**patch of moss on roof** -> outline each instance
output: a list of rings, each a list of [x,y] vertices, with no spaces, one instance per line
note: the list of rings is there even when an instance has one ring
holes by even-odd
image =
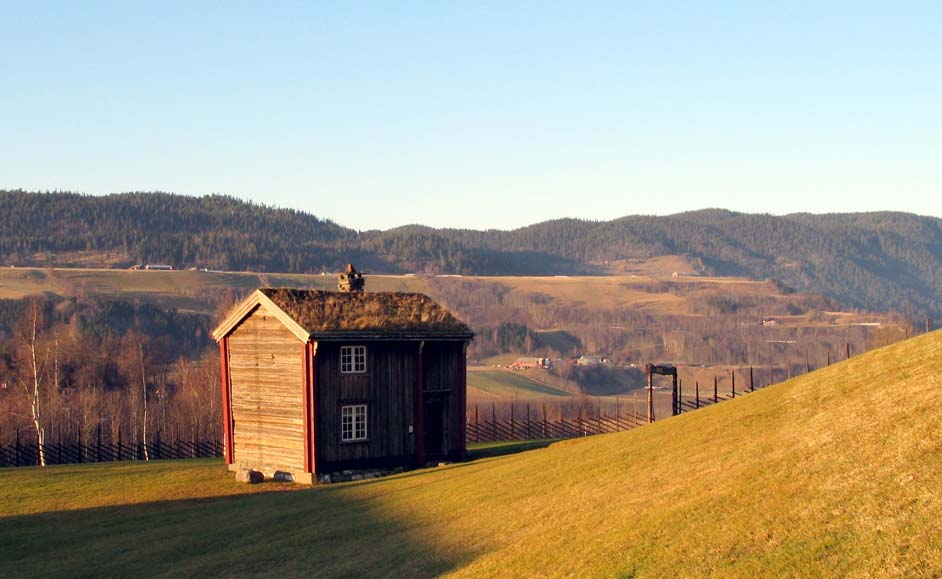
[[[399,332],[422,333],[470,334],[470,329],[443,307],[424,294],[392,292],[344,292],[279,288],[263,288],[259,290],[309,332],[354,331],[395,333]]]

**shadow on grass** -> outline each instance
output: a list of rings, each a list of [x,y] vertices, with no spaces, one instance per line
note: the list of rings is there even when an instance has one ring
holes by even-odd
[[[468,459],[472,461],[487,458],[509,455],[536,449],[544,448],[561,439],[539,439],[541,440],[514,441],[487,443],[481,443],[469,445]]]
[[[424,479],[436,469],[420,469],[389,479],[377,479],[349,485],[329,485],[306,489],[208,498],[176,500],[2,517],[0,521],[0,577],[138,577],[149,576],[212,577],[303,576],[332,577],[435,577],[452,571],[480,555],[460,540],[431,535],[421,519],[421,510],[401,507],[416,500],[411,494],[433,484],[444,484],[454,473]],[[448,466],[448,471],[470,467],[478,461],[546,447],[556,440],[540,440],[472,445],[467,462]]]
[[[433,544],[420,521],[398,516],[380,497],[368,496],[340,486],[205,499],[170,501],[19,516],[4,518],[0,527],[0,577],[139,577],[150,576],[211,577],[304,576],[329,577],[434,577],[448,572],[475,557],[474,553],[438,539]]]

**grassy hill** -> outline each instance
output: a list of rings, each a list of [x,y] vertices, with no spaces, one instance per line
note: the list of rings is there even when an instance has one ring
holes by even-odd
[[[488,394],[504,398],[548,398],[570,397],[572,393],[555,387],[514,371],[482,369],[474,368],[468,374],[469,397],[473,398]]]
[[[836,365],[724,403],[628,432],[556,443],[541,449],[408,473],[384,479],[284,492],[284,485],[238,486],[216,461],[8,470],[0,473],[0,564],[4,576],[325,576],[495,577],[834,576],[937,577],[942,571],[942,492],[942,334],[937,332],[862,355]]]

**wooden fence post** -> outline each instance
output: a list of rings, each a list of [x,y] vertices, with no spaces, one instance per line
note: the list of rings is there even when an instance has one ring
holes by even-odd
[[[481,435],[479,417],[479,411],[478,406],[479,405],[475,404],[475,427],[476,425],[475,432],[475,442],[481,442]]]
[[[695,398],[696,408],[699,410],[700,406],[699,382],[695,381]]]
[[[514,408],[514,404],[512,401],[510,412],[510,436],[511,440],[516,440],[515,425]]]
[[[653,391],[653,375],[649,369],[648,376],[648,394],[647,398],[648,406],[648,422],[653,423],[655,419],[654,414]]]
[[[678,381],[675,375],[672,379],[672,416],[676,416],[678,414],[677,410],[678,404]]]
[[[526,408],[526,439],[529,440],[531,439],[531,420],[530,403],[527,403]]]
[[[831,364],[831,353],[829,348],[827,351],[827,366],[830,366]]]
[[[714,403],[718,403],[718,377],[714,375],[713,399]]]
[[[620,431],[621,430],[620,425],[620,411],[619,398],[620,397],[616,396],[616,406],[615,419],[616,431]]]
[[[750,392],[754,392],[754,370],[752,366],[750,366],[750,375],[749,373],[750,379]]]
[[[492,401],[492,441],[496,441],[497,439],[496,413],[496,405]]]
[[[846,353],[846,355],[845,360],[850,358],[850,346],[849,342],[847,343],[845,343]]]
[[[734,370],[732,371],[731,372],[731,388],[732,398],[736,398],[736,377],[735,370]]]
[[[545,401],[542,405],[542,427],[541,434],[542,438],[546,439],[547,423],[547,414]]]

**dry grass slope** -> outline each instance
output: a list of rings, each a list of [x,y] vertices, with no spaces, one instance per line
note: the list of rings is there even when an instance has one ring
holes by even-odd
[[[289,492],[185,501],[173,477],[152,479],[152,485],[167,484],[174,502],[38,514],[19,505],[37,504],[30,477],[59,476],[62,489],[83,486],[93,474],[50,469],[49,475],[27,470],[0,472],[0,568],[20,575],[292,576],[315,573],[320,576],[591,577],[782,577],[938,577],[942,570],[942,337],[938,332],[873,352],[735,400],[632,431],[558,443],[539,450],[400,475],[386,479]],[[197,463],[190,467],[226,495],[232,484],[219,464]],[[115,493],[112,503],[132,502]],[[168,465],[153,464],[155,475]]]

